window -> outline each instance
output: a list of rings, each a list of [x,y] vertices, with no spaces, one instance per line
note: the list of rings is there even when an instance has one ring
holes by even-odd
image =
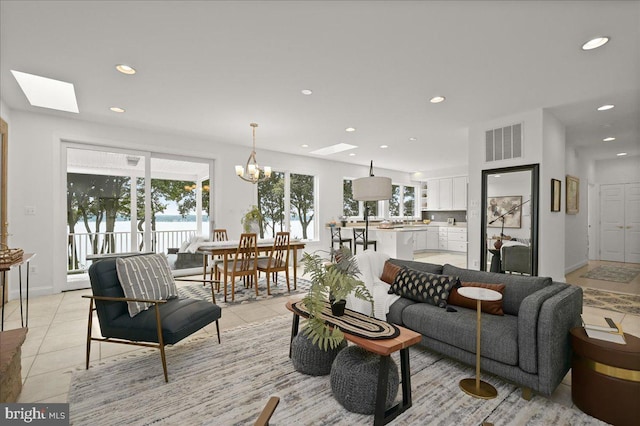
[[[410,217],[416,215],[415,202],[416,187],[412,186],[396,185],[395,183],[392,187],[392,197],[389,203],[389,211],[390,217]]]
[[[258,207],[263,217],[263,221],[260,225],[260,238],[274,238],[276,233],[286,229],[285,222],[285,174],[282,172],[273,172],[270,179],[258,183]]]
[[[416,188],[412,186],[405,186],[403,194],[403,216],[416,216],[415,209],[415,200]]]
[[[359,216],[359,202],[353,199],[353,181],[350,179],[343,179],[343,215],[348,217],[352,217]]]
[[[294,238],[301,238],[304,240],[313,239],[315,235],[313,223],[315,212],[315,181],[314,176],[309,175],[291,174],[290,194],[291,214],[291,236]]]
[[[258,206],[263,217],[260,227],[260,238],[273,238],[277,232],[289,229],[292,238],[299,238],[305,240],[312,240],[316,237],[315,222],[315,176],[281,172],[273,172],[271,178],[258,183]]]

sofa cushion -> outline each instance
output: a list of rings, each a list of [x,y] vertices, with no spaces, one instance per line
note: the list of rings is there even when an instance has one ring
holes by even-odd
[[[178,295],[174,279],[165,256],[161,254],[151,254],[153,255],[136,256],[116,259],[116,267],[118,278],[122,287],[125,297],[132,298],[152,300],[164,300],[177,297]],[[134,301],[127,302],[129,314],[132,318],[153,305],[150,303]]]
[[[402,266],[410,268],[418,271],[431,273],[434,274],[443,274],[443,266],[441,265],[423,262],[419,262],[399,259],[391,258],[389,262],[402,267]]]
[[[548,277],[537,277],[503,274],[465,269],[459,268],[449,264],[445,264],[443,268],[443,275],[449,275],[458,276],[461,281],[468,282],[499,283],[504,284],[505,288],[503,296],[503,310],[505,314],[513,315],[517,315],[521,304],[524,299],[531,294],[551,284],[552,280]]]
[[[447,312],[428,304],[417,303],[404,307],[402,314],[402,320],[404,326],[422,334],[427,338],[446,343],[461,349],[469,353],[476,354],[476,310],[458,307],[456,312]],[[518,341],[518,318],[510,315],[499,316],[491,315],[482,315],[481,342],[481,356],[502,363],[514,366],[518,365],[519,354]]]
[[[441,307],[446,307],[448,295],[450,291],[457,283],[457,278],[453,277],[422,272],[408,268],[402,268],[396,277],[388,292],[390,294],[395,294],[420,302],[424,302]]]
[[[384,265],[384,268],[380,277],[380,279],[390,285],[394,282],[396,277],[400,271],[401,267],[395,264],[394,264],[387,260]]]
[[[455,286],[450,293],[447,302],[450,305],[454,305],[464,307],[471,309],[477,309],[477,304],[476,300],[465,297],[459,294]],[[498,315],[504,315],[502,307],[502,299],[495,301],[481,301],[481,311],[489,314]],[[505,285],[501,284],[492,284],[472,282],[462,282],[460,286],[467,287],[479,287],[497,291],[502,294],[504,293]]]
[[[386,317],[387,322],[403,326],[402,315],[403,310],[408,306],[418,303],[412,300],[402,297],[401,297],[393,303],[390,307]]]

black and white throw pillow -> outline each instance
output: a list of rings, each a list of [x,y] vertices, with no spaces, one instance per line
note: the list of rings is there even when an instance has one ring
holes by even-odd
[[[408,268],[404,268],[396,275],[395,279],[388,292],[390,294],[396,294],[415,301],[428,303],[440,307],[446,307],[450,291],[457,285],[458,281],[457,277],[441,275],[423,272]]]

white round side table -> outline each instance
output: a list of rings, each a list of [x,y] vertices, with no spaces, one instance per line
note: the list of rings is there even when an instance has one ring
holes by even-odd
[[[461,380],[459,385],[464,392],[474,397],[484,399],[491,399],[497,397],[497,390],[490,384],[480,380],[480,351],[481,347],[480,343],[481,337],[481,301],[497,301],[502,299],[501,293],[493,290],[477,287],[458,287],[458,293],[463,296],[477,301],[477,325],[476,348],[476,377]]]

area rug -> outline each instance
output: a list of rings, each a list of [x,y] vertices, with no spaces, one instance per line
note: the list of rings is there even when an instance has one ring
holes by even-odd
[[[288,355],[291,324],[291,316],[285,315],[260,324],[233,329],[223,333],[221,345],[215,337],[201,336],[167,349],[169,382],[165,384],[158,350],[142,350],[120,358],[93,364],[88,371],[80,367],[73,372],[69,391],[70,423],[74,425],[146,425],[150,424],[173,425],[252,425],[270,396],[280,396],[280,402],[270,422],[275,425],[367,425],[373,423],[373,417],[347,412],[332,396],[329,376],[313,377],[295,371]],[[498,391],[498,397],[491,400],[476,399],[465,394],[457,384],[462,378],[474,377],[474,368],[463,365],[418,347],[411,347],[410,354],[413,406],[395,420],[394,425],[438,425],[477,426],[486,421],[498,425],[600,425],[604,424],[574,408],[570,408],[537,395],[529,401],[522,399],[520,389],[494,376],[483,375]],[[394,360],[399,366],[399,359],[395,355]]]
[[[231,286],[228,282],[227,291],[227,302],[224,302],[223,285],[221,285],[220,291],[215,293],[216,304],[222,307],[240,304],[244,304],[279,297],[306,293],[311,286],[311,282],[303,278],[297,278],[297,287],[294,291],[292,276],[290,279],[291,293],[287,289],[286,281],[283,277],[279,277],[277,285],[272,280],[270,285],[271,291],[271,295],[267,295],[266,279],[263,277],[258,280],[258,285],[259,295],[256,296],[254,287],[246,288],[240,279],[237,283],[236,281],[235,294],[235,300],[231,302]],[[205,286],[201,284],[184,284],[178,281],[178,289],[179,297],[194,298],[212,301],[211,289],[209,285]]]
[[[630,314],[640,316],[640,296],[611,292],[609,291],[599,290],[583,287],[583,305],[603,309],[617,312],[625,314]]]
[[[629,266],[601,265],[589,271],[585,274],[580,276],[583,278],[616,282],[623,283],[630,283],[640,272],[640,266]]]

